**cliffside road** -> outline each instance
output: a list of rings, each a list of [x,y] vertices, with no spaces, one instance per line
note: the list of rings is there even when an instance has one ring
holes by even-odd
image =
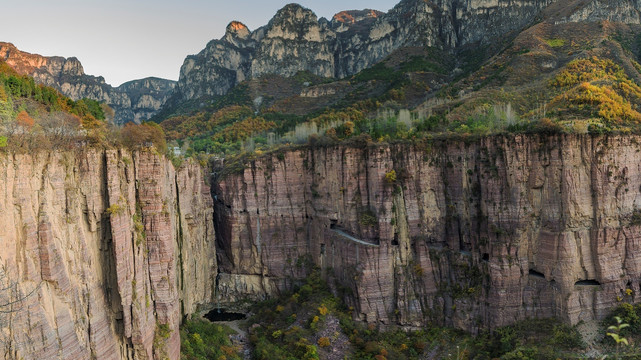
[[[221,256],[230,259],[227,272],[238,274],[233,281],[245,281],[243,287],[230,284],[228,288],[268,289],[291,276],[290,260],[309,255],[309,248],[319,249],[320,255],[329,234],[333,238],[332,259],[323,265],[350,274],[336,280],[354,292],[345,299],[361,319],[409,325],[423,321],[425,312],[432,310],[437,302],[448,303],[457,327],[470,330],[507,325],[519,319],[560,314],[570,323],[601,319],[616,304],[621,289],[639,290],[641,263],[639,252],[623,251],[640,246],[641,239],[630,235],[619,241],[621,234],[638,234],[640,225],[634,221],[641,184],[641,169],[638,165],[641,138],[636,136],[599,136],[577,135],[542,136],[518,135],[481,138],[474,143],[446,142],[427,156],[422,149],[400,146],[358,148],[340,145],[322,150],[308,149],[286,152],[280,160],[273,157],[261,158],[241,173],[229,175],[215,186],[220,205],[216,210],[221,216],[218,228],[228,232],[221,239],[219,251],[231,250]],[[398,231],[385,221],[351,234],[347,229],[358,228],[359,210],[365,207],[378,210],[377,217],[382,218],[394,208],[407,222],[399,225]],[[385,179],[386,170],[395,166],[407,168],[407,177],[398,184],[404,188],[402,200],[380,195],[389,189]],[[311,206],[320,214],[340,213],[346,228],[326,228],[329,218],[301,219]],[[256,231],[247,231],[247,224],[257,224],[262,214],[269,214],[274,221],[260,220],[262,254],[240,249],[254,249]],[[444,283],[439,279],[450,279],[450,285],[465,289],[474,302],[437,291]],[[304,195],[312,182],[321,196],[310,202]],[[380,246],[366,240],[374,238],[387,243],[414,244],[410,247]],[[265,183],[254,171],[268,168],[272,181]],[[593,218],[612,218],[612,225],[594,226]],[[575,286],[577,278],[588,279],[601,285]],[[397,259],[411,259],[415,262],[409,273]],[[452,167],[443,168],[435,159],[452,159]],[[435,321],[444,321],[448,313],[431,313]],[[482,207],[483,213],[469,212],[480,204],[496,204]],[[284,237],[292,229],[300,229],[296,237]],[[255,201],[255,194],[269,197],[270,201]],[[269,269],[269,277],[255,277],[265,268]],[[535,261],[519,255],[527,251],[533,254]],[[451,244],[464,250],[453,255]],[[481,323],[473,321],[478,314]],[[356,198],[359,202],[344,202]]]
[[[364,241],[356,238],[350,235],[339,229],[332,229],[330,230],[334,232],[342,237],[343,237],[354,242],[367,246],[375,247],[379,247],[381,245],[373,243]]]

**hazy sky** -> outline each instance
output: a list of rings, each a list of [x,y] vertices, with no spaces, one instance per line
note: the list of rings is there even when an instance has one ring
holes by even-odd
[[[117,86],[126,81],[151,76],[157,76],[177,80],[185,56],[197,53],[212,39],[222,37],[226,26],[232,20],[238,20],[244,23],[252,30],[267,23],[278,9],[293,1],[267,0],[100,0],[8,0],[12,3],[4,6],[10,10],[0,21],[0,41],[11,42],[21,50],[48,56],[78,57],[88,75],[103,75],[108,83]],[[390,9],[400,0],[299,0],[298,3],[313,10],[319,17],[329,18],[341,10],[370,8],[385,11]]]

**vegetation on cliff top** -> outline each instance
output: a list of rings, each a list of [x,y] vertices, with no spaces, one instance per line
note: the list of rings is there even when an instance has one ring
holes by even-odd
[[[506,133],[628,133],[641,131],[641,66],[640,27],[606,23],[554,24],[542,22],[534,25],[516,37],[503,39],[490,47],[446,51],[431,47],[411,47],[398,49],[376,65],[346,79],[325,79],[303,71],[289,78],[271,74],[245,81],[224,95],[166,107],[155,119],[161,125],[144,124],[142,129],[118,130],[108,125],[109,109],[91,100],[71,101],[50,88],[35,84],[31,78],[17,75],[5,64],[1,67],[0,116],[12,133],[38,133],[41,128],[58,129],[64,124],[66,134],[76,134],[94,144],[122,144],[139,148],[151,143],[165,151],[164,133],[173,146],[180,146],[188,154],[230,154],[262,152],[294,144],[332,144],[348,141],[375,143],[397,141],[420,141],[436,138],[469,138]],[[22,145],[17,138],[7,143]]]
[[[287,79],[274,75],[244,82],[225,96],[203,101],[190,109],[181,108],[181,115],[158,118],[169,137],[189,149],[190,153],[235,154],[241,152],[267,151],[283,145],[311,143],[334,143],[367,136],[370,142],[411,141],[436,138],[469,138],[506,133],[641,133],[641,65],[637,62],[641,57],[641,27],[607,23],[555,24],[540,22],[513,38],[508,37],[490,47],[445,51],[434,48],[401,48],[376,65],[347,79],[335,80],[300,76]]]
[[[113,110],[106,105],[90,99],[83,99],[76,101],[62,95],[55,89],[35,83],[33,78],[20,75],[4,62],[0,60],[0,148],[9,148],[14,151],[25,151],[42,148],[67,148],[89,144],[96,146],[127,146],[133,148],[151,145],[162,153],[166,152],[166,143],[164,133],[161,127],[154,123],[147,123],[140,125],[128,124],[123,128],[119,128],[109,123],[109,118],[113,118]]]

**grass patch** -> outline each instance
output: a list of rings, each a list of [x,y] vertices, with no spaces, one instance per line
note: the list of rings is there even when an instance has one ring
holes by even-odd
[[[555,38],[553,39],[546,39],[545,41],[549,46],[553,48],[557,48],[565,46],[566,42],[566,40],[565,39]]]
[[[237,333],[225,325],[212,323],[208,321],[198,319],[185,321],[180,331],[181,343],[181,360],[202,360],[215,359],[238,360],[242,359],[238,348],[234,347],[228,336]]]

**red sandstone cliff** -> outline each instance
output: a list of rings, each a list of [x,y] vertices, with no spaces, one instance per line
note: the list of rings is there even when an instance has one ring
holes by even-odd
[[[32,292],[8,314],[0,314],[3,327],[8,328],[2,335],[6,358],[41,359],[179,359],[178,327],[181,315],[194,312],[198,304],[210,302],[216,268],[214,249],[208,242],[213,238],[212,204],[208,186],[203,183],[204,175],[199,165],[189,162],[176,170],[166,158],[143,152],[85,150],[78,153],[40,153],[29,155],[0,155],[0,259],[6,270],[5,284],[16,284],[19,295],[4,290],[0,295],[3,304]]]
[[[474,331],[482,327],[497,327],[527,317],[559,316],[572,323],[601,317],[617,303],[617,297],[637,302],[641,280],[641,137],[556,136],[491,137],[475,142],[437,142],[429,146],[372,146],[360,148],[341,146],[294,151],[255,160],[239,174],[227,175],[217,185],[216,219],[219,266],[218,297],[227,302],[249,296],[257,298],[290,286],[292,281],[305,275],[303,264],[307,254],[336,281],[336,289],[354,309],[354,315],[368,322],[396,323],[417,326],[433,320]],[[396,170],[396,181],[385,181],[389,171]]]

